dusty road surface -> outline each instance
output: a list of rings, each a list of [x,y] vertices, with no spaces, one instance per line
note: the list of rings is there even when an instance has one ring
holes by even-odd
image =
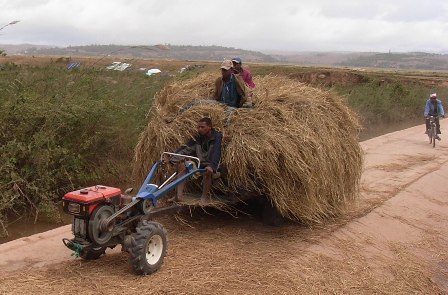
[[[437,143],[435,150],[428,144],[423,134],[423,125],[364,141],[362,145],[366,155],[359,202],[353,206],[345,216],[311,228],[298,224],[290,223],[280,228],[265,227],[255,216],[241,216],[237,219],[221,214],[198,214],[183,217],[184,223],[167,218],[158,220],[167,227],[170,242],[168,254],[161,270],[155,274],[143,277],[132,274],[125,254],[114,248],[98,261],[84,261],[73,258],[61,242],[61,237],[71,237],[68,226],[0,245],[0,294],[30,294],[40,292],[48,294],[73,294],[78,291],[84,294],[448,294],[448,137]]]

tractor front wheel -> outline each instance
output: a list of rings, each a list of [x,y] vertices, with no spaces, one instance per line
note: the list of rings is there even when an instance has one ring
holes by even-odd
[[[105,254],[106,247],[93,247],[86,250],[85,249],[81,251],[80,256],[82,258],[86,260],[95,260],[99,258],[100,258],[101,255]]]
[[[167,250],[167,234],[165,229],[160,223],[147,221],[143,221],[141,225],[136,228],[136,232],[131,235],[129,250],[131,267],[135,273],[144,275],[153,273],[159,269],[163,263],[164,258]]]

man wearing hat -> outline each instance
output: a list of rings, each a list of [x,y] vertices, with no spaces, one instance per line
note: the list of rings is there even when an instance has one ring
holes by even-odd
[[[430,130],[430,125],[428,116],[434,116],[435,118],[436,126],[437,132],[436,130],[437,135],[436,139],[441,140],[438,134],[441,134],[439,120],[439,116],[444,118],[444,110],[441,102],[438,98],[437,100],[437,95],[436,93],[432,93],[429,98],[426,102],[425,107],[424,114],[426,126],[426,132],[425,132],[427,135],[429,128]]]
[[[238,108],[242,106],[246,102],[247,96],[245,84],[241,77],[233,73],[233,66],[231,60],[224,60],[221,65],[221,77],[217,78],[215,85],[214,98],[218,101],[225,103],[229,106]]]
[[[255,84],[252,79],[252,75],[251,75],[250,71],[242,67],[242,61],[240,57],[234,57],[232,60],[233,65],[233,69],[234,73],[240,75],[244,81],[247,87],[251,90],[253,90],[255,88]]]

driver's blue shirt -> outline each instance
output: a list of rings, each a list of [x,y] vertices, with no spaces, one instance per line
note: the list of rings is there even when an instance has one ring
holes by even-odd
[[[220,101],[231,107],[239,107],[240,102],[240,98],[237,91],[235,78],[233,74],[232,74],[228,82],[223,82],[222,91],[218,101]]]
[[[430,99],[429,98],[426,102],[425,106],[424,115],[426,118],[428,115],[439,116],[444,116],[444,110],[441,101],[438,99],[434,100],[436,101],[434,102]]]

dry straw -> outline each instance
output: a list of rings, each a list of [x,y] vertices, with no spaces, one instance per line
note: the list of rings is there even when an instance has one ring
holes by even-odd
[[[201,117],[208,116],[212,119],[215,128],[223,132],[222,166],[227,172],[218,186],[222,190],[237,192],[243,189],[261,196],[267,196],[285,217],[307,223],[319,222],[326,218],[338,215],[357,197],[362,165],[362,151],[358,142],[359,123],[358,118],[344,103],[342,99],[332,92],[313,88],[289,78],[278,76],[255,77],[257,87],[254,92],[255,109],[233,109],[205,100],[211,96],[215,76],[205,73],[187,81],[176,82],[162,90],[156,97],[155,102],[149,114],[149,124],[142,134],[135,153],[136,163],[135,170],[142,179],[147,172],[163,151],[172,151],[183,144],[191,137],[195,135],[197,122]]]

